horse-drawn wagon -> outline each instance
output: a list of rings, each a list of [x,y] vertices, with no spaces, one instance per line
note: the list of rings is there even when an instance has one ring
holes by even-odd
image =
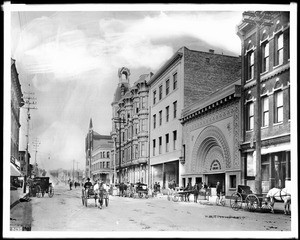
[[[52,183],[49,182],[50,177],[36,177],[32,179],[29,184],[30,184],[29,189],[30,187],[30,195],[34,195],[39,198],[42,197],[44,197],[45,193],[48,193],[48,195],[51,199],[53,197],[54,193],[54,189]]]
[[[97,201],[98,199],[100,209],[102,208],[103,202],[105,202],[105,206],[108,207],[109,199],[109,195],[108,190],[103,187],[99,185],[97,187],[93,186],[87,187],[85,190],[83,187],[82,192],[82,197],[81,195],[82,200],[82,204],[87,207],[88,199],[94,199],[95,201],[95,207],[97,207]]]
[[[232,194],[230,200],[230,205],[232,209],[237,211],[238,210],[242,208],[243,206],[250,211],[255,211],[259,209],[269,209],[269,207],[268,203],[263,196],[263,195],[254,194],[251,190],[249,186],[243,185],[238,185],[237,191]]]
[[[145,197],[147,199],[149,197],[148,192],[147,184],[146,184],[139,182],[137,184],[136,182],[135,189],[135,193],[137,193],[137,195],[141,198]]]

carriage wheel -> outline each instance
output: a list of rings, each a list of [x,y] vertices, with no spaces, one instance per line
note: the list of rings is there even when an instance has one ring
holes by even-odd
[[[85,203],[84,198],[84,190],[82,188],[82,197],[81,195],[82,201],[83,206],[84,205],[84,201]]]
[[[139,192],[138,195],[141,199],[143,197],[143,193],[141,192]]]
[[[230,204],[231,208],[236,211],[240,209],[242,204],[242,197],[240,193],[236,192],[231,195]]]
[[[257,208],[258,210],[259,204],[259,200],[257,196],[253,194],[249,194],[246,198],[246,200],[245,200],[248,210],[252,212],[256,210]]]
[[[174,194],[173,199],[174,202],[178,202],[179,198],[179,195],[178,194]]]
[[[51,199],[53,197],[54,193],[54,188],[51,186],[50,186],[48,191],[48,195]]]
[[[38,185],[37,184],[35,191],[36,189],[36,196],[39,198],[42,196],[41,187]]]
[[[180,201],[184,201],[185,200],[183,195],[180,195],[179,199],[180,197]]]
[[[222,206],[225,206],[225,201],[226,203],[225,198],[226,197],[221,197],[220,202]]]
[[[84,200],[85,198],[84,203],[84,204],[87,208],[87,198],[85,196]]]
[[[109,200],[108,195],[105,199],[105,206],[108,207]]]
[[[145,193],[145,198],[148,199],[149,197],[148,193]]]

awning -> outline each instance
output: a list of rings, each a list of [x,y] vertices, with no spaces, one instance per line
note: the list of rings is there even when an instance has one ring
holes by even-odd
[[[17,168],[14,164],[9,164],[11,165],[10,170],[11,168],[10,172],[11,170],[11,176],[22,176],[22,174]]]

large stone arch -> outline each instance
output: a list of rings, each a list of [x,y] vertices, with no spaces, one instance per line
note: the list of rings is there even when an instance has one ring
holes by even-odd
[[[224,135],[218,127],[214,126],[209,126],[204,128],[197,138],[192,151],[192,169],[197,172],[202,172],[202,173],[210,171],[211,164],[214,160],[220,164],[220,168],[223,170],[227,169],[231,167],[231,161],[230,150],[228,144]]]

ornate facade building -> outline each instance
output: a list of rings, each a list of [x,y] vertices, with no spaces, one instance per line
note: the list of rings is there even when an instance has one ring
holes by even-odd
[[[86,155],[86,171],[85,176],[89,178],[94,181],[98,179],[108,183],[112,181],[111,158],[111,152],[113,147],[113,143],[112,139],[110,135],[101,135],[93,130],[93,126],[92,119],[90,119],[89,131],[86,137],[86,143],[85,147]]]
[[[158,181],[163,188],[167,188],[169,183],[175,181],[176,185],[185,186],[188,182],[199,181],[204,177],[198,172],[198,176],[194,175],[190,171],[186,171],[186,167],[181,162],[183,155],[183,136],[184,134],[183,127],[180,121],[182,111],[201,99],[224,87],[240,78],[241,64],[239,57],[216,54],[213,49],[208,52],[197,51],[182,47],[162,66],[158,70],[151,78],[148,82],[149,88],[149,107],[151,108],[150,125],[150,160],[152,177],[151,184]],[[205,159],[197,159],[198,163]]]
[[[290,126],[291,122],[290,117],[290,62],[289,31],[290,27],[289,12],[244,12],[242,21],[237,28],[237,33],[241,40],[242,46],[242,106],[241,118],[242,120],[241,140],[242,168],[242,174],[241,179],[243,184],[247,184],[253,189],[257,188],[256,181],[261,189],[261,193],[266,193],[271,187],[284,187],[291,181],[290,170],[291,161]]]
[[[147,82],[152,74],[152,73],[141,75],[139,79],[131,87],[129,83],[130,69],[123,67],[118,70],[119,83],[116,90],[112,104],[112,129],[111,136],[114,142],[112,168],[114,172],[113,183],[122,182],[127,182],[134,183],[139,181],[148,184],[149,173],[148,154],[148,141],[149,135],[148,117],[149,113],[148,102],[148,89]]]
[[[219,181],[226,195],[230,195],[236,191],[236,187],[241,181],[241,170],[239,144],[240,134],[240,100],[241,92],[240,79],[232,84],[229,85],[200,100],[196,103],[184,109],[182,115],[181,122],[183,126],[183,142],[182,157],[181,161],[183,165],[183,170],[181,176],[184,182],[183,186],[187,180],[193,184],[199,182],[205,182],[211,189],[215,188],[217,182]]]
[[[14,59],[11,59],[11,160],[10,158],[11,164],[11,172],[12,176],[21,175],[21,171],[20,173],[21,168],[25,168],[25,165],[21,166],[20,164],[19,157],[19,129],[21,125],[20,124],[20,109],[24,104],[23,96],[19,79]],[[23,164],[26,162],[22,162]]]

